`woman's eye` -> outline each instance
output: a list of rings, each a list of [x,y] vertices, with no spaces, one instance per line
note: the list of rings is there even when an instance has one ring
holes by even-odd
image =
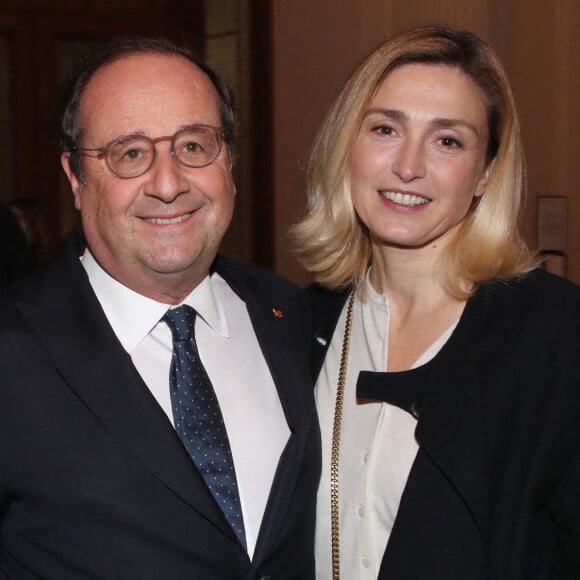
[[[460,141],[453,137],[443,137],[439,140],[441,144],[441,145],[446,148],[460,148],[462,147],[462,143]]]
[[[381,135],[385,135],[390,136],[394,134],[394,130],[392,126],[384,125],[380,125],[373,128],[373,132],[377,133]]]

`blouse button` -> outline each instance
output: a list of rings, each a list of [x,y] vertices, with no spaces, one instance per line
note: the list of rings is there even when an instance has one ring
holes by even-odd
[[[420,412],[420,402],[416,401],[414,401],[411,405],[410,411],[412,416],[416,419],[418,420],[420,415],[419,410]]]

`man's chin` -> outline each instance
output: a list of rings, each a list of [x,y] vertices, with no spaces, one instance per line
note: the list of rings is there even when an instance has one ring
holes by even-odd
[[[195,272],[207,274],[210,266],[215,256],[215,252],[187,253],[182,253],[172,252],[167,254],[152,256],[147,260],[146,265],[151,271],[161,276],[188,276]]]

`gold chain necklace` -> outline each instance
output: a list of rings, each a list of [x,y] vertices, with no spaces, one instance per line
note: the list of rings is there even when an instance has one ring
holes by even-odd
[[[341,356],[336,397],[331,449],[330,487],[331,501],[331,539],[332,561],[332,579],[340,580],[340,545],[339,522],[339,458],[342,415],[347,372],[348,359],[353,315],[354,291],[349,298]]]

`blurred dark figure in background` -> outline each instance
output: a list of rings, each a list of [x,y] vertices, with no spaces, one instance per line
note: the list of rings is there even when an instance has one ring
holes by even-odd
[[[42,208],[38,199],[34,197],[20,197],[12,199],[8,202],[8,206],[12,211],[20,225],[31,253],[34,264],[36,268],[46,265],[54,255],[56,249],[59,245],[59,241],[50,236],[42,217]]]
[[[31,271],[34,267],[33,253],[27,243],[25,234],[13,212],[6,204],[0,203],[0,286],[3,286],[22,277]]]

